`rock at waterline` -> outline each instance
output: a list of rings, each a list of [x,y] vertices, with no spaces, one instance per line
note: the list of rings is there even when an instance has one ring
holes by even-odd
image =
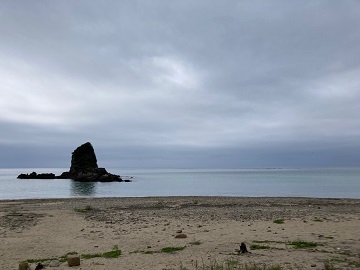
[[[21,174],[16,178],[23,179],[54,179],[56,178],[55,174],[51,173],[44,173],[38,174],[35,172],[33,172],[29,174]]]
[[[35,172],[28,174],[21,174],[17,177],[20,179],[73,179],[74,181],[87,182],[123,182],[124,180],[118,175],[112,174],[107,172],[105,168],[99,168],[98,166],[96,157],[94,149],[90,142],[88,142],[75,149],[72,154],[70,170],[66,172],[64,172],[60,175],[56,176],[52,173],[46,173],[38,174]],[[130,182],[130,180],[126,180],[125,182]]]

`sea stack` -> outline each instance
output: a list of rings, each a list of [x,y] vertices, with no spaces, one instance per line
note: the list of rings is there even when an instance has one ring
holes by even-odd
[[[97,160],[94,149],[90,142],[87,142],[82,145],[76,148],[72,153],[70,170],[67,172],[63,172],[60,176],[56,176],[53,174],[38,174],[34,172],[30,174],[20,174],[17,178],[24,179],[55,179],[53,178],[62,179],[73,179],[74,181],[87,182],[123,182],[122,178],[118,175],[112,174],[107,172],[105,168],[98,168]],[[127,179],[126,182],[130,182]]]
[[[73,151],[71,160],[71,164],[69,172],[65,172],[60,175],[59,178],[68,178],[72,179],[76,181],[87,182],[119,182],[123,181],[119,175],[112,174],[107,172],[105,168],[98,168],[97,160],[94,149],[90,142],[87,142],[82,145],[78,147]]]
[[[94,170],[98,169],[97,160],[94,149],[90,142],[87,142],[82,145],[78,147],[73,151],[71,161],[70,173],[78,173],[84,171]]]

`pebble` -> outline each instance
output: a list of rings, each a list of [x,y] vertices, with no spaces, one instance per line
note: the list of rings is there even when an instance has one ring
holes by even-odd
[[[174,237],[178,239],[184,238],[187,238],[187,235],[185,234],[179,234]]]
[[[59,267],[60,266],[60,262],[57,260],[53,260],[49,263],[49,267]]]

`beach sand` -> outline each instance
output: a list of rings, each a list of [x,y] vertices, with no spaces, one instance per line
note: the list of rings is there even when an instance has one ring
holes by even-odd
[[[116,258],[99,257],[88,259],[81,259],[81,265],[76,267],[68,267],[66,262],[61,262],[59,267],[46,267],[46,269],[100,269],[194,269],[227,262],[240,265],[255,263],[259,266],[265,265],[279,265],[284,269],[325,269],[324,261],[340,269],[360,269],[360,200],[344,199],[276,198],[191,197],[162,197],[160,198],[89,198],[0,201],[0,269],[18,269],[19,262],[31,259],[59,258],[70,252],[81,254],[102,254],[112,250],[117,246],[123,254]],[[318,245],[296,249],[291,243],[295,241],[301,241]],[[238,254],[237,250],[241,242],[245,243],[251,253]],[[170,253],[160,251],[166,247],[185,247],[185,249]],[[180,233],[185,234],[187,238],[174,238]],[[283,220],[282,224],[274,223],[274,220]],[[35,269],[36,263],[31,263],[31,269]]]

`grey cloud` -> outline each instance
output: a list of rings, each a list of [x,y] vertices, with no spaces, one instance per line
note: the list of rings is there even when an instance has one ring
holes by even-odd
[[[132,166],[143,157],[160,156],[152,166],[197,164],[201,166],[242,166],[274,164],[288,164],[290,153],[300,153],[291,166],[302,164],[339,164],[326,157],[349,150],[348,164],[354,164],[360,159],[344,142],[348,142],[357,147],[360,133],[358,106],[360,99],[360,36],[357,29],[360,24],[360,6],[357,1],[329,1],[293,2],[276,0],[266,1],[233,1],[224,3],[217,1],[47,1],[35,2],[5,1],[0,4],[0,95],[0,142],[7,151],[18,144],[32,150],[32,144],[49,152],[51,148],[73,146],[89,140],[102,149],[115,149],[133,157]],[[302,153],[305,146],[322,148],[311,158]],[[247,159],[237,158],[240,152],[252,158]],[[121,158],[109,151],[108,157]],[[197,161],[187,162],[192,154]]]

